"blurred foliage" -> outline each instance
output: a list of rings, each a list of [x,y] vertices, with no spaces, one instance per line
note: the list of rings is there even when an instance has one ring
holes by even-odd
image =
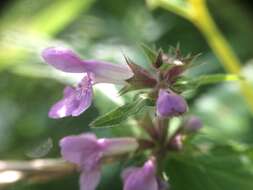
[[[204,188],[208,190],[228,189],[235,190],[239,189],[244,190],[248,190],[253,188],[252,177],[253,179],[252,166],[252,149],[243,148],[243,150],[236,150],[236,148],[232,146],[217,146],[219,147],[214,147],[207,151],[203,152],[199,151],[191,151],[191,154],[185,153],[177,155],[173,155],[169,161],[166,166],[168,173],[171,179],[171,184],[174,190],[179,190],[189,188],[196,190],[202,189]]]
[[[145,43],[168,49],[170,45],[176,45],[179,41],[183,53],[202,53],[201,57],[196,61],[205,63],[191,70],[188,76],[195,76],[199,74],[222,73],[223,69],[208,47],[205,41],[196,28],[183,19],[173,14],[160,9],[150,12],[143,1],[106,0],[108,1],[82,0],[67,1],[63,0],[52,1],[46,0],[37,1],[29,0],[14,0],[12,1],[5,1],[5,5],[1,8],[0,33],[0,159],[31,159],[27,153],[33,152],[33,156],[59,157],[58,140],[66,135],[80,133],[88,130],[88,124],[101,113],[111,110],[116,106],[116,102],[123,104],[125,102],[114,94],[104,95],[105,91],[115,92],[114,87],[99,87],[96,91],[94,104],[91,108],[79,117],[59,120],[52,120],[47,117],[47,111],[54,102],[60,98],[64,83],[68,82],[72,83],[74,79],[67,80],[65,75],[50,68],[41,61],[40,54],[42,49],[49,46],[62,45],[73,48],[84,58],[93,58],[119,62],[124,61],[123,53],[132,59],[148,68],[147,61],[140,47],[140,43]],[[200,115],[206,126],[192,143],[196,144],[206,142],[224,145],[233,142],[241,143],[251,147],[253,143],[253,119],[234,82],[227,84],[213,85],[202,87],[195,92],[189,99],[191,112]],[[253,46],[250,40],[253,32],[252,11],[253,7],[245,1],[233,0],[208,0],[210,10],[221,29],[245,65],[245,71],[252,82],[252,61],[247,63],[253,56]],[[172,178],[176,175],[183,176],[179,180],[187,181],[187,188],[192,187],[191,173],[195,174],[197,178],[202,176],[203,172],[201,168],[205,167],[207,163],[202,158],[198,157],[193,160],[205,166],[194,167],[178,160],[172,160],[168,170],[180,172],[171,174]],[[30,184],[22,183],[10,188],[14,190],[65,189],[78,189],[77,176],[70,176],[63,179],[44,184]],[[99,189],[120,189],[121,181],[114,178],[119,179],[119,163],[105,167],[103,180]],[[133,133],[134,126],[131,128],[125,127],[123,133],[116,128],[101,130],[92,129],[102,136],[125,135]],[[52,150],[45,150],[45,155],[36,154],[33,150],[35,144],[39,146],[48,140],[52,141]],[[223,160],[223,156],[217,158],[221,158],[221,170],[226,170],[230,165],[233,170],[230,160]],[[235,181],[238,186],[231,188],[249,190],[248,186]],[[222,182],[221,186],[208,189],[228,189]],[[237,174],[234,178],[228,179],[228,183],[242,177]],[[215,159],[217,153],[209,155],[211,160]],[[184,188],[176,185],[175,190]],[[235,151],[230,149],[228,156]],[[214,180],[221,179],[218,174]],[[238,164],[234,169],[240,168]],[[227,161],[227,165],[222,164]]]

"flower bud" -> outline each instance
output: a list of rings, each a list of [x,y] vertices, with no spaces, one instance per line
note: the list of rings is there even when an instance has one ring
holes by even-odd
[[[171,93],[163,89],[160,89],[159,94],[156,105],[157,112],[157,116],[158,115],[162,117],[171,117],[180,115],[186,112],[187,110],[187,104],[183,97],[174,93]]]
[[[184,124],[184,131],[187,133],[194,133],[201,129],[203,127],[203,123],[202,122],[199,118],[195,116],[190,116],[192,117],[188,118]]]
[[[178,134],[170,141],[169,148],[175,150],[181,150],[183,147],[183,142],[182,144],[183,136],[180,134]]]

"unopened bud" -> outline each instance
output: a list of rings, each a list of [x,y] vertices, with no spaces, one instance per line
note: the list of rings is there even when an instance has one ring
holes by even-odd
[[[159,96],[157,100],[157,114],[162,117],[171,117],[180,115],[186,112],[187,110],[187,104],[183,97],[174,93],[170,93],[163,89],[162,88],[159,92]]]
[[[183,127],[185,132],[188,133],[194,133],[201,129],[203,127],[203,123],[202,122],[199,118],[195,116],[192,116],[185,121],[187,122],[185,122]]]
[[[183,136],[180,134],[178,134],[170,141],[169,148],[175,150],[181,150],[183,147],[183,141],[182,143],[183,139]]]

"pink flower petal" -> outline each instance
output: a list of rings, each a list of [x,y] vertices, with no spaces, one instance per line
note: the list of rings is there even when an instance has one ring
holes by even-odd
[[[142,168],[134,168],[127,169],[124,171],[123,171],[122,175],[124,182],[124,190],[158,190],[158,184],[157,179],[155,175],[155,166],[153,161],[152,160],[148,160],[144,165]]]
[[[81,60],[78,55],[77,55],[72,51],[71,50],[60,47],[52,47],[46,49],[42,52],[42,56],[45,61],[49,64],[53,66],[57,69],[65,72],[76,73],[83,73],[87,71],[86,67],[85,66]]]
[[[102,146],[104,147],[104,155],[107,156],[117,155],[126,153],[133,152],[138,148],[138,143],[136,139],[135,138],[127,137],[121,137],[119,138],[99,139],[98,142]]]
[[[137,172],[139,168],[137,167],[129,167],[125,169],[124,169],[122,173],[121,172],[121,176],[124,181],[127,180],[127,179],[132,173]]]
[[[70,87],[66,87],[64,90],[64,95],[62,99],[52,106],[48,114],[50,118],[52,118],[56,119],[65,117],[70,116],[78,116],[82,113],[89,108],[92,102],[92,98],[93,94],[92,87],[93,82],[89,75],[86,75],[83,79],[82,81],[76,89]]]
[[[78,90],[77,89],[78,95],[77,93],[76,98],[79,102],[79,105],[77,106],[75,110],[72,111],[72,116],[78,116],[82,113],[89,108],[92,102],[93,92],[92,88],[93,82],[89,74],[88,75],[84,77],[82,81]]]
[[[64,97],[53,105],[50,110],[48,114],[49,117],[52,118],[56,119],[61,118],[72,115],[73,110],[74,110],[78,107],[79,103],[80,102],[75,99],[76,91],[76,90],[71,87],[69,87],[67,86],[64,90]]]
[[[87,172],[83,171],[81,174],[80,179],[80,190],[95,190],[99,182],[101,177],[101,173],[99,169],[100,168],[93,170],[92,170],[88,172],[87,170]]]
[[[123,64],[114,64],[106,62],[94,60],[86,60],[82,62],[87,66],[87,67],[90,71],[90,72],[94,73],[95,77],[95,82],[98,83],[108,83],[123,84],[125,80],[126,80],[132,77],[133,75],[132,71],[131,70],[127,65]]]
[[[90,133],[86,133],[88,134],[84,134],[75,136],[67,136],[60,140],[61,153],[64,159],[68,161],[76,164],[80,166],[82,165],[83,160],[82,160],[85,155],[88,156],[92,153],[97,151],[98,150],[97,139],[95,135]]]

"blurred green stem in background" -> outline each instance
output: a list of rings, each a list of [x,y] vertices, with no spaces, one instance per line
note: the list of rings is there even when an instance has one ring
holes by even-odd
[[[54,1],[45,8],[39,11],[34,16],[26,17],[26,22],[20,26],[17,20],[18,15],[11,17],[8,16],[8,12],[4,13],[7,15],[6,18],[1,20],[0,25],[0,29],[7,29],[17,25],[23,34],[29,36],[32,40],[32,36],[33,37],[38,40],[39,38],[48,40],[49,39],[56,35],[64,29],[68,25],[73,21],[82,13],[88,10],[95,0],[73,0],[69,1]],[[26,50],[22,47],[11,44],[2,44],[0,50],[0,69],[6,68],[11,64],[15,64],[17,60],[26,58],[27,54]],[[13,4],[12,7],[16,7]]]
[[[202,33],[215,54],[226,70],[230,73],[240,75],[241,69],[239,58],[235,54],[227,41],[219,30],[208,10],[205,0],[147,0],[148,7],[152,8],[160,7],[172,12],[192,22],[200,31]],[[253,114],[253,89],[251,85],[250,85],[248,81],[241,81],[240,84],[241,91],[246,100],[248,104],[252,114]]]
[[[29,27],[32,31],[47,34],[51,36],[56,34],[60,31],[61,31],[70,23],[74,20],[81,14],[79,13],[85,12],[90,6],[94,0],[84,0],[86,1],[80,0],[74,0],[70,1],[60,1],[60,3],[57,1],[54,2],[44,11],[39,12],[32,20],[32,21]]]

